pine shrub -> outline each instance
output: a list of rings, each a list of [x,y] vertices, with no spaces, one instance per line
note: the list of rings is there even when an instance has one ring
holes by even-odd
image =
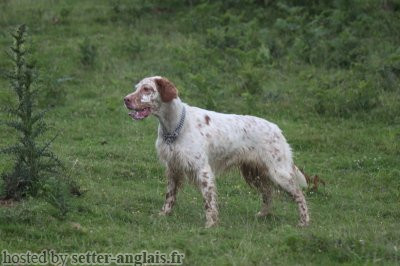
[[[14,67],[13,71],[7,73],[11,88],[16,97],[16,104],[6,108],[8,120],[1,123],[11,128],[16,132],[16,143],[7,147],[0,149],[0,154],[4,154],[10,156],[14,162],[12,169],[1,174],[3,182],[3,188],[2,195],[3,199],[19,200],[28,196],[37,197],[44,197],[51,204],[61,211],[63,216],[67,211],[67,203],[63,188],[67,182],[63,182],[61,177],[65,173],[63,164],[54,153],[50,150],[50,146],[55,139],[56,136],[47,141],[43,141],[45,132],[48,128],[44,120],[46,111],[37,110],[37,100],[38,92],[34,87],[37,77],[34,65],[28,62],[27,57],[29,52],[25,45],[26,39],[26,26],[21,24],[12,35],[14,42],[9,54],[13,63]]]

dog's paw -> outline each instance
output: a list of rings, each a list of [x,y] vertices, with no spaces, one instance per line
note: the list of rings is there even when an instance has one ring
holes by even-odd
[[[309,221],[301,221],[298,223],[298,227],[305,228],[303,227],[308,227],[309,225]]]
[[[158,214],[158,216],[165,216],[170,215],[171,212],[170,211],[168,212],[161,210]]]
[[[216,226],[217,226],[218,222],[214,221],[207,221],[205,224],[205,228],[210,228]]]
[[[260,212],[257,212],[255,216],[258,218],[266,217],[267,216],[271,214],[268,212],[264,212],[258,211]]]

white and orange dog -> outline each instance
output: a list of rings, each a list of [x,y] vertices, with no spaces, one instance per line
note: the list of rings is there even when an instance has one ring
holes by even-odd
[[[185,176],[193,181],[199,188],[205,201],[206,227],[210,227],[218,223],[218,213],[215,174],[232,166],[237,166],[248,184],[254,187],[260,192],[262,199],[262,208],[256,215],[265,217],[269,212],[271,197],[271,185],[274,183],[291,195],[298,206],[300,217],[299,226],[307,226],[310,220],[306,202],[301,188],[307,185],[304,176],[294,164],[290,147],[278,127],[274,124],[258,117],[231,114],[223,114],[190,106],[182,102],[178,95],[177,88],[166,78],[156,76],[143,79],[136,86],[136,91],[124,97],[125,106],[132,111],[128,114],[135,120],[141,120],[153,113],[159,120],[158,135],[156,146],[160,160],[166,164],[168,184],[165,202],[159,215],[166,215],[170,213],[175,202],[178,190],[184,181]]]

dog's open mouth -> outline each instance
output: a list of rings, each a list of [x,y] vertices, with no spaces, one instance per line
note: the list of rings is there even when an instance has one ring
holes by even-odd
[[[143,109],[138,109],[132,110],[129,114],[133,119],[137,120],[141,120],[149,116],[151,113],[150,107],[147,107]]]

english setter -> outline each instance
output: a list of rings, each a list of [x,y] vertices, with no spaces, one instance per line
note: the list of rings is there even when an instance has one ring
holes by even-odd
[[[256,216],[266,216],[269,212],[271,197],[271,184],[275,184],[291,195],[298,206],[300,217],[299,226],[307,226],[310,220],[307,206],[301,187],[307,186],[305,177],[294,164],[290,147],[277,125],[257,117],[244,115],[224,114],[193,107],[183,103],[179,97],[176,86],[165,78],[158,76],[144,78],[135,86],[136,90],[124,98],[125,106],[132,111],[128,114],[135,120],[141,120],[152,114],[159,119],[158,135],[156,146],[159,157],[166,166],[166,173],[168,180],[165,202],[159,215],[166,215],[170,213],[175,202],[177,193],[184,180],[185,176],[196,184],[201,192],[205,203],[206,227],[210,227],[218,223],[218,213],[215,174],[232,166],[237,166],[247,183],[258,190],[262,198],[262,207]]]

